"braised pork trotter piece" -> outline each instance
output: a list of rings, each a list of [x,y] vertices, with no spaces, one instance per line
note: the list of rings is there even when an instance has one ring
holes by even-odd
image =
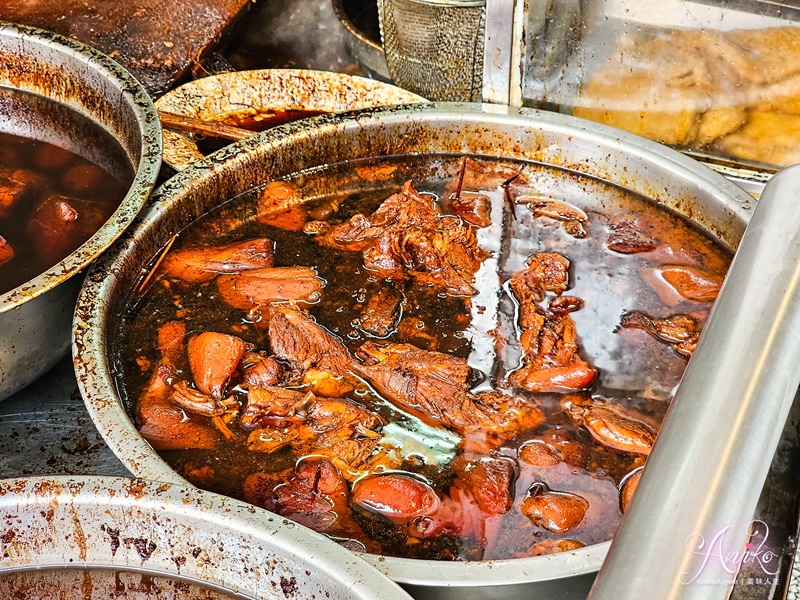
[[[579,495],[565,492],[552,491],[543,483],[535,483],[529,490],[527,496],[521,506],[521,512],[529,518],[533,524],[558,534],[567,533],[580,525],[584,518],[589,507],[589,502]]]
[[[298,382],[310,385],[315,394],[326,396],[340,397],[345,395],[356,387],[356,382],[350,373],[352,358],[342,343],[325,329],[316,323],[308,313],[299,309],[294,304],[276,304],[271,306],[268,313],[269,327],[269,342],[274,355],[277,359],[288,362]]]
[[[226,245],[201,248],[192,248],[171,252],[166,255],[159,266],[159,272],[169,279],[175,279],[190,283],[199,283],[212,280],[220,274],[235,273],[273,266],[273,244],[271,240],[264,238],[250,240]]]
[[[272,267],[250,270],[242,273],[220,276],[217,280],[217,288],[225,302],[232,307],[247,311],[276,302],[292,301],[313,304],[319,301],[322,293],[323,282],[312,268],[303,266],[293,267]]]
[[[633,311],[624,314],[621,319],[620,324],[617,330],[626,328],[641,329],[657,339],[670,345],[679,354],[688,358],[692,355],[699,339],[702,329],[700,322],[688,315],[678,314],[663,318],[654,318],[640,312]]]
[[[622,406],[616,405],[593,399],[586,401],[579,400],[573,401],[569,400],[565,403],[568,414],[577,425],[582,425],[600,445],[620,451],[634,454],[649,455],[656,438],[657,433],[656,429]]]
[[[458,218],[440,214],[433,197],[416,192],[411,181],[407,181],[400,193],[389,196],[370,217],[359,214],[342,224],[331,226],[324,222],[310,222],[305,228],[306,233],[315,233],[317,242],[342,250],[363,252],[365,268],[376,273],[378,277],[390,280],[400,280],[409,276],[420,282],[433,285],[453,295],[471,296],[474,292],[472,285],[475,274],[488,253],[478,246],[474,231]]]
[[[385,397],[402,408],[415,413],[430,423],[447,427],[463,434],[481,434],[485,436],[497,436],[500,440],[512,438],[519,431],[536,427],[543,422],[544,416],[537,406],[497,392],[474,394],[469,391],[470,369],[466,360],[443,353],[422,350],[410,344],[380,344],[366,342],[356,351],[361,362],[354,361],[353,370],[366,379]]]

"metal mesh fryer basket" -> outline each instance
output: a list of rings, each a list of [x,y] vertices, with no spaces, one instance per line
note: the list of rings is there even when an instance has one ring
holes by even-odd
[[[481,101],[484,51],[485,9],[486,0],[378,0],[381,33],[389,71],[395,84],[432,100],[455,101]]]

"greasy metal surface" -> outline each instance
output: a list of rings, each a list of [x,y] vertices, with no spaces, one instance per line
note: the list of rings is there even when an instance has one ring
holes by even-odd
[[[759,543],[751,541],[752,516],[800,382],[800,236],[800,165],[778,173],[767,185],[735,255],[698,344],[678,386],[630,506],[619,529],[590,596],[592,600],[638,599],[649,593],[656,597],[725,600],[734,584],[738,561],[730,558],[730,551],[756,553]],[[767,574],[777,567],[772,554],[765,554],[759,559]],[[726,560],[708,560],[719,552]]]
[[[0,23],[0,86],[10,87],[41,95],[64,104],[104,127],[118,140],[136,174],[128,193],[112,216],[87,242],[55,266],[21,286],[0,296],[0,400],[22,388],[55,364],[69,349],[71,315],[79,284],[75,276],[112,243],[137,213],[156,181],[161,161],[161,139],[160,128],[152,102],[142,87],[123,69],[108,57],[76,41],[28,27]],[[28,127],[32,115],[19,114],[20,128]],[[14,129],[14,115],[5,115],[5,130]]]
[[[165,2],[161,0],[58,0],[3,0],[0,4],[0,19],[38,27],[77,39],[115,58],[143,84],[149,93],[156,97],[166,92],[185,76],[195,63],[216,47],[221,38],[234,21],[246,11],[252,3],[248,0],[182,0]]]
[[[389,84],[339,73],[297,69],[265,69],[261,70],[231,72],[204,78],[180,86],[155,102],[159,110],[206,120],[215,120],[232,113],[239,114],[249,109],[255,114],[260,110],[274,109],[337,112],[390,105],[424,102],[425,98]],[[180,172],[203,157],[194,139],[189,134],[163,129],[164,162]]]
[[[0,560],[0,572],[23,568],[96,567],[131,568],[193,579],[254,599],[322,599],[401,600],[409,598],[400,588],[350,552],[325,537],[251,505],[189,487],[125,478],[63,477],[0,480],[0,536],[4,544]]]
[[[106,353],[111,346],[120,313],[135,282],[142,274],[142,266],[178,231],[220,202],[263,182],[311,166],[348,159],[398,153],[452,152],[535,160],[603,178],[643,194],[686,215],[734,248],[746,225],[753,199],[738,187],[682,155],[657,144],[603,126],[552,113],[509,109],[490,105],[432,104],[319,117],[283,126],[231,145],[174,177],[154,194],[134,228],[125,233],[116,248],[92,266],[78,301],[74,326],[73,353],[79,387],[99,431],[120,460],[137,476],[176,482],[182,481],[139,435],[117,396]],[[574,598],[585,593],[607,550],[608,542],[557,555],[513,560],[463,563],[449,563],[368,556],[367,560],[423,597],[434,592],[437,597],[480,598],[511,598],[556,588],[562,593],[573,583],[579,591],[571,590]],[[560,586],[544,582],[565,577]]]

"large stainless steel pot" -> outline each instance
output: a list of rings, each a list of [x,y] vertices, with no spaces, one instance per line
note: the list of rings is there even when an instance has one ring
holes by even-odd
[[[105,128],[118,142],[135,175],[129,191],[112,217],[81,247],[50,269],[10,292],[0,295],[0,401],[33,381],[50,368],[69,351],[73,309],[80,285],[79,273],[114,241],[139,210],[155,184],[161,162],[161,137],[159,121],[151,100],[138,82],[113,60],[81,43],[37,29],[0,22],[0,87],[15,88],[54,100]],[[0,131],[36,138],[63,146],[85,156],[91,145],[90,134],[68,118],[69,111],[36,111],[12,98],[0,104]],[[106,167],[109,156],[89,155],[89,159]]]
[[[322,117],[286,126],[228,147],[167,182],[154,195],[152,204],[114,250],[93,266],[78,301],[74,331],[74,358],[78,382],[90,414],[107,443],[126,466],[138,476],[168,481],[183,481],[139,435],[118,396],[106,354],[116,334],[121,311],[145,265],[172,236],[210,208],[260,183],[308,167],[350,159],[391,154],[447,152],[533,160],[602,178],[642,194],[691,218],[700,227],[734,249],[745,228],[754,199],[733,184],[692,160],[665,147],[624,132],[559,114],[470,104],[433,104]],[[364,557],[420,598],[585,598],[610,544],[605,543],[555,555],[511,560],[448,563],[372,556]]]
[[[0,594],[7,597],[20,592],[21,584],[37,586],[28,598],[115,598],[128,580],[165,588],[160,598],[208,598],[202,592],[191,595],[181,593],[180,583],[168,594],[170,582],[194,582],[204,590],[212,589],[241,598],[328,598],[342,600],[403,600],[409,597],[396,584],[331,540],[260,509],[232,499],[192,488],[134,479],[102,477],[59,477],[0,480],[0,504],[3,551],[0,557]],[[151,597],[136,587],[123,597]],[[89,588],[83,569],[93,572]],[[56,571],[42,578],[41,570]]]

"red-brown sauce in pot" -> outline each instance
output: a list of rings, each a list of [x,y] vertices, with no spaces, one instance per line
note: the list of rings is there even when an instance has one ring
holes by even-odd
[[[300,173],[229,201],[180,233],[132,299],[114,351],[119,388],[142,433],[177,472],[200,487],[246,500],[321,531],[354,549],[422,559],[485,560],[548,554],[602,542],[612,538],[729,263],[732,254],[677,215],[633,193],[601,181],[532,163],[426,156],[349,162]]]

